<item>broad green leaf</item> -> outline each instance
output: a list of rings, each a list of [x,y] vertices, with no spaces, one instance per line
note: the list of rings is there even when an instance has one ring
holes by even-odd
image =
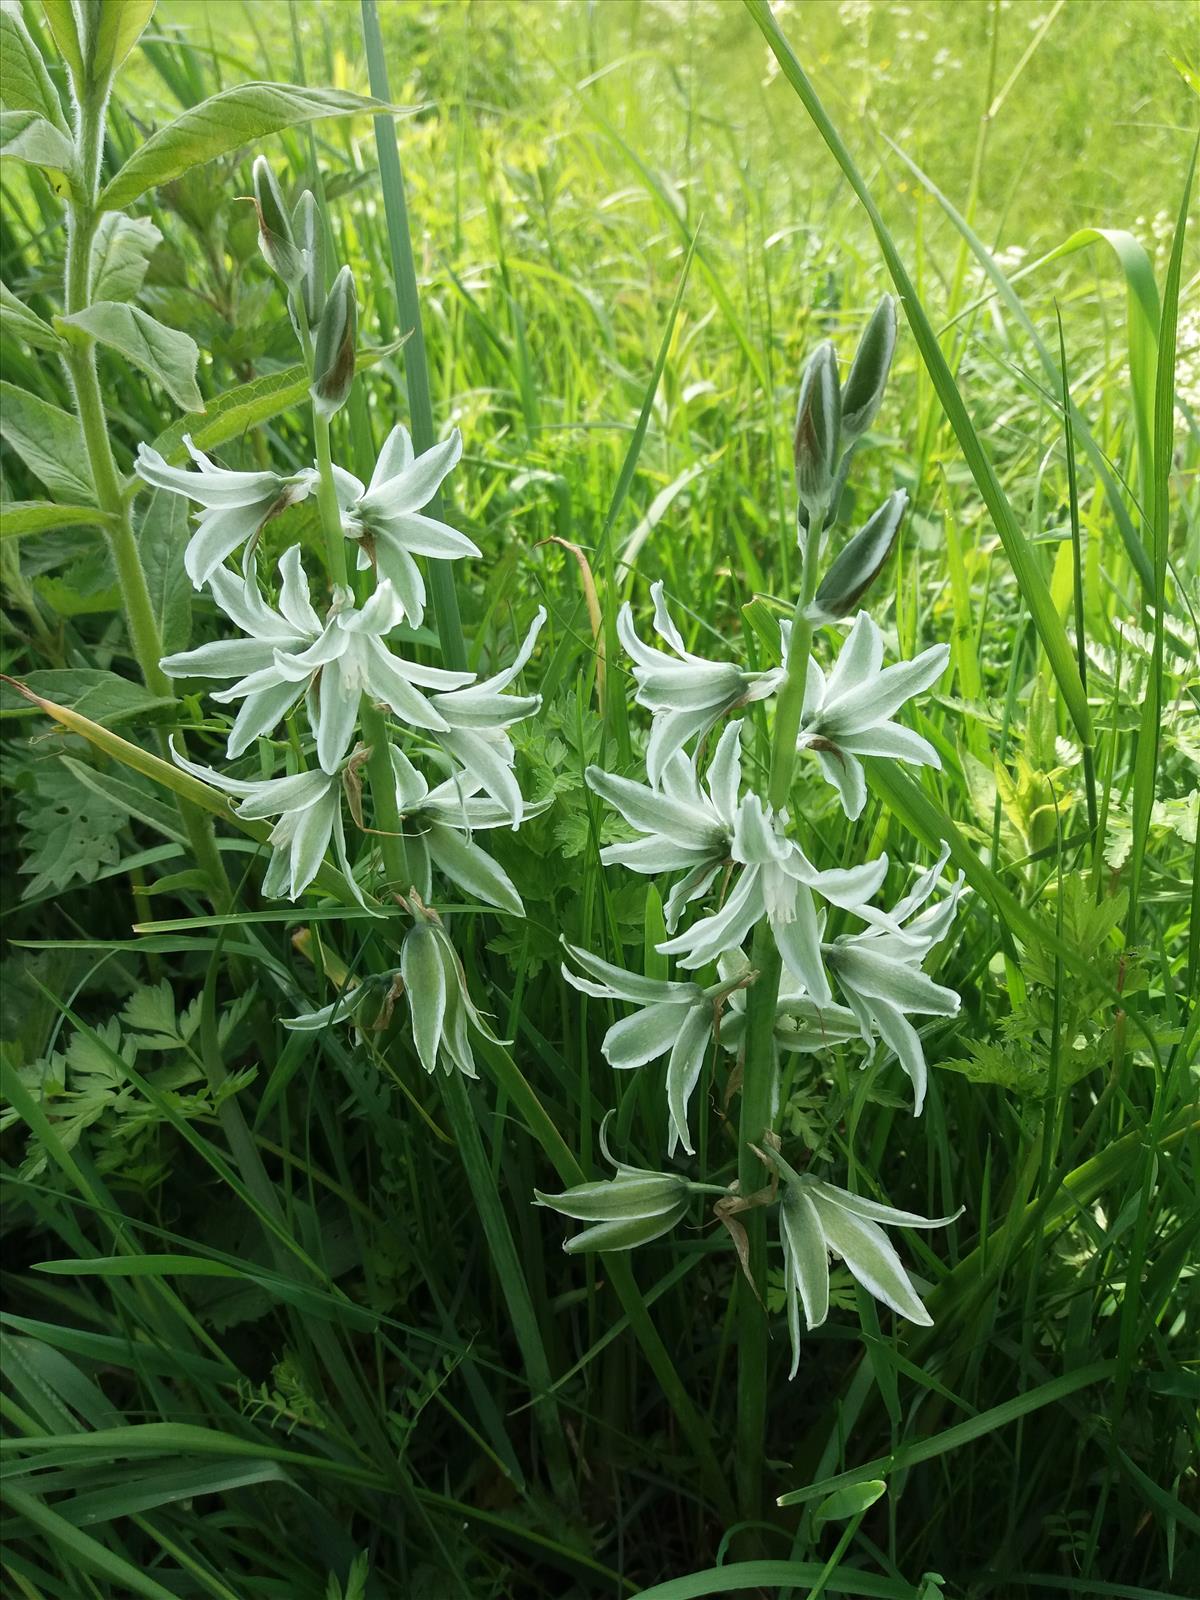
[[[844,1521],[862,1514],[886,1493],[886,1483],[879,1479],[868,1479],[836,1491],[831,1494],[816,1507],[813,1513],[813,1521],[817,1525],[830,1521]]]
[[[62,340],[52,327],[14,295],[7,285],[0,283],[0,310],[3,314],[4,331],[16,334],[32,347],[59,352],[64,348]]]
[[[161,241],[161,231],[147,218],[130,218],[114,211],[103,215],[98,223],[92,245],[92,295],[95,301],[123,301],[133,299],[142,287],[153,251]]]
[[[81,82],[83,75],[83,61],[76,17],[72,0],[43,0],[43,11],[55,43],[75,79]]]
[[[50,121],[33,111],[21,109],[0,111],[0,155],[17,159],[71,176],[74,168],[74,149],[69,139]]]
[[[201,422],[189,417],[177,421],[155,438],[152,446],[170,464],[178,466],[190,460],[182,437],[188,433],[197,449],[211,451],[295,406],[307,403],[310,381],[306,368],[297,364],[277,372],[265,375],[209,400]],[[385,346],[358,352],[355,366],[360,373],[395,353],[405,341],[399,340]]]
[[[58,319],[59,324],[81,330],[99,342],[116,350],[158,382],[185,411],[202,412],[205,405],[194,378],[199,354],[195,341],[186,333],[168,328],[137,306],[101,300],[70,316]]]
[[[189,538],[188,503],[183,496],[156,489],[148,502],[138,533],[138,544],[159,635],[167,654],[187,648],[191,636],[193,587],[183,566],[183,553]]]
[[[41,533],[69,526],[100,526],[105,520],[105,514],[94,507],[79,506],[46,501],[14,501],[0,504],[0,540]]]
[[[75,417],[44,400],[8,382],[0,382],[0,435],[52,495],[60,495],[73,504],[92,502],[95,498],[81,428]]]
[[[377,100],[332,89],[305,88],[273,83],[247,83],[221,92],[183,113],[156,133],[130,158],[100,194],[101,209],[123,209],[148,190],[176,178],[191,168],[282,129],[327,117],[367,113],[394,113],[394,109]]]
[[[34,590],[52,614],[62,618],[118,612],[121,608],[121,592],[103,545],[95,544],[92,554],[59,573],[36,575],[33,580]]]
[[[1064,703],[1083,744],[1093,744],[1090,710],[1071,647],[1035,554],[1019,524],[990,459],[980,441],[936,335],[878,207],[856,165],[765,0],[743,0],[782,70],[866,211],[935,390],[999,536],[1061,692]]]
[[[53,125],[65,136],[69,136],[69,128],[42,56],[33,42],[18,11],[5,7],[0,13],[0,104],[6,110],[23,110],[32,111]]]
[[[140,36],[154,11],[156,0],[101,0],[101,5],[84,9],[85,27],[84,40],[86,74],[93,85],[107,85],[114,77]]]
[[[108,727],[144,715],[172,704],[170,700],[153,695],[141,684],[100,668],[66,668],[33,671],[23,681],[34,696],[54,701],[57,705]],[[29,713],[30,705],[6,685],[0,709],[4,714]]]

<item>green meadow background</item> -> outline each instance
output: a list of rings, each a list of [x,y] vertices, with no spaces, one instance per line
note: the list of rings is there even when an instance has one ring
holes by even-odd
[[[1003,547],[903,320],[892,380],[842,513],[854,527],[898,484],[912,497],[901,546],[868,604],[901,655],[946,639],[953,658],[918,722],[945,757],[923,788],[1009,893],[1013,916],[971,893],[936,974],[963,994],[963,1013],[929,1032],[930,1105],[914,1124],[894,1064],[870,1080],[833,1068],[827,1094],[790,1103],[784,1133],[800,1147],[835,1104],[836,1159],[891,1204],[960,1221],[903,1243],[937,1318],[928,1333],[885,1327],[845,1274],[793,1385],[774,1274],[763,1518],[733,1509],[737,1263],[720,1229],[691,1228],[630,1258],[641,1324],[632,1329],[605,1263],[562,1256],[563,1222],[528,1203],[556,1177],[525,1112],[487,1072],[471,1090],[495,1212],[515,1241],[514,1264],[496,1258],[441,1104],[406,1045],[287,1035],[276,1020],[318,1002],[314,966],[360,961],[366,935],[304,920],[234,922],[219,953],[194,886],[154,887],[187,864],[155,790],[106,812],[68,766],[89,751],[3,699],[4,1058],[27,1097],[3,1113],[5,1448],[14,1467],[2,1573],[21,1600],[173,1595],[232,1600],[587,1600],[750,1593],[916,1600],[1162,1599],[1200,1593],[1198,1197],[1195,862],[1200,690],[1200,302],[1194,208],[1182,260],[1163,663],[1139,569],[1151,544],[1150,321],[1138,261],[1162,294],[1197,125],[1200,20],[1191,0],[781,0],[774,12],[880,206],[1088,679],[1102,818],[1090,836],[1082,754]],[[599,868],[607,820],[585,792],[583,767],[601,756],[631,773],[645,722],[614,654],[604,707],[573,543],[593,562],[606,618],[661,577],[698,653],[753,656],[769,646],[742,608],[757,594],[790,597],[796,573],[790,427],[805,354],[830,337],[845,360],[889,279],[867,217],[744,7],[733,0],[385,0],[380,10],[421,294],[436,423],[465,435],[451,501],[484,558],[455,574],[474,664],[502,660],[541,603],[550,619],[525,681],[546,696],[541,717],[515,730],[525,788],[554,805],[497,850],[530,914],[469,924],[470,973],[558,1133],[589,1175],[600,1176],[599,1119],[613,1105],[624,1158],[654,1166],[666,1144],[659,1085],[609,1071],[598,1051],[606,1018],[559,979],[559,934],[636,966],[654,922],[644,883]],[[107,153],[113,166],[183,107],[250,78],[369,89],[358,5],[346,0],[164,0],[116,86]],[[208,398],[295,360],[284,303],[255,246],[248,154],[217,161],[145,200],[163,235],[141,303],[197,340]],[[110,571],[93,540],[69,530],[4,543],[6,674],[97,664],[132,675]],[[386,347],[400,327],[373,129],[359,117],[296,129],[262,143],[289,196],[321,177],[338,250],[357,276],[362,344]],[[60,213],[41,178],[3,174],[3,277],[46,316],[57,307]],[[809,829],[827,866],[889,850],[891,896],[929,853],[890,803],[849,825],[814,784]],[[401,355],[368,370],[334,429],[334,457],[363,476],[407,402]],[[119,467],[177,418],[160,390],[105,352],[100,373]],[[1156,675],[1163,713],[1140,899],[1128,902],[1142,708]],[[255,1191],[203,1082],[217,1014],[229,1016],[220,1043],[270,1196]],[[296,412],[221,450],[231,467],[310,461],[307,416]],[[889,1492],[870,1507],[776,1509],[774,1499],[870,1465]],[[221,764],[212,704],[192,698],[117,730],[138,743],[186,722],[194,751]],[[716,1487],[645,1358],[649,1327],[659,1335],[718,1466]],[[1078,438],[1079,495],[1070,494],[1057,363],[1060,321],[1071,394],[1107,467],[1108,491]],[[5,336],[4,378],[67,406],[63,376]],[[224,620],[202,596],[169,612],[168,647],[217,636]],[[96,1035],[126,1045],[174,1110],[114,1079]],[[316,531],[300,507],[266,528],[263,564],[299,538],[319,561]],[[731,1150],[720,1095],[704,1094],[702,1147],[715,1171]],[[616,494],[667,328],[666,356],[627,494]],[[3,451],[4,498],[40,497],[21,459]],[[258,867],[233,839],[227,852],[254,910]],[[68,1092],[30,1119],[53,1060]],[[516,1275],[531,1325],[514,1329],[505,1272]],[[556,1385],[534,1404],[531,1341]],[[179,1256],[216,1262],[228,1277],[184,1273]]]

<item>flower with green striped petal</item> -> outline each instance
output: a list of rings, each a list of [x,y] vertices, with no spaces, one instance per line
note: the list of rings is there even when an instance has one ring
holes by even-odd
[[[524,907],[516,887],[498,863],[470,838],[472,832],[511,825],[512,818],[506,806],[479,794],[480,780],[465,772],[458,772],[433,789],[404,753],[393,745],[390,751],[396,779],[397,806],[401,815],[410,880],[424,901],[430,900],[433,868],[473,898],[515,915],[524,916]],[[519,822],[546,809],[551,802],[549,798],[538,805],[523,804]]]
[[[542,704],[541,694],[522,695],[504,693],[528,664],[547,613],[541,606],[511,664],[486,679],[432,695],[430,703],[440,722],[434,736],[438,744],[475,779],[481,788],[506,810],[512,829],[519,828],[525,805],[514,775],[515,750],[506,728],[535,714]]]
[[[828,1005],[833,997],[821,960],[821,931],[815,894],[849,911],[863,907],[878,889],[888,869],[886,855],[852,869],[817,870],[786,832],[786,814],[773,814],[754,793],[743,797],[736,814],[730,849],[733,862],[742,869],[721,906],[657,947],[663,953],[679,956],[681,966],[692,971],[741,946],[749,933],[764,918],[768,921],[783,964],[820,1006]]]
[[[801,1313],[810,1332],[825,1321],[829,1310],[829,1256],[841,1259],[853,1277],[876,1299],[918,1326],[932,1326],[932,1321],[881,1224],[930,1230],[949,1225],[962,1213],[963,1207],[950,1216],[932,1219],[877,1203],[811,1176],[798,1174],[774,1148],[757,1152],[777,1172],[783,1183],[778,1212],[779,1239],[783,1250],[785,1302],[793,1359],[789,1377],[794,1378],[799,1366],[801,1347]]]
[[[865,774],[859,756],[877,756],[940,769],[940,758],[930,741],[891,720],[904,703],[931,685],[942,675],[949,658],[949,646],[936,644],[913,659],[882,668],[883,639],[868,613],[860,610],[828,680],[813,658],[809,659],[798,747],[814,751],[826,780],[838,790],[845,815],[852,820],[859,818],[866,802]],[[784,656],[789,646],[790,623],[782,625]]]
[[[694,1185],[681,1175],[639,1168],[613,1159],[607,1144],[607,1125],[612,1115],[609,1111],[600,1128],[600,1146],[605,1159],[616,1169],[615,1178],[579,1184],[556,1196],[535,1189],[535,1202],[564,1216],[592,1224],[563,1243],[565,1252],[624,1251],[654,1240],[668,1232],[686,1214],[692,1192],[719,1192],[706,1185]]]
[[[342,811],[343,786],[341,773],[311,770],[258,781],[240,780],[184,758],[172,745],[174,763],[191,775],[237,798],[235,813],[246,820],[277,819],[268,838],[273,852],[262,886],[264,894],[272,899],[286,896],[294,901],[312,883],[324,862],[332,839],[337,867],[358,904],[366,906],[348,859]]]
[[[657,788],[673,755],[694,737],[702,736],[720,717],[732,708],[766,698],[776,691],[784,676],[782,669],[752,672],[732,662],[713,662],[689,652],[665,604],[661,580],[650,587],[654,608],[654,628],[674,655],[643,644],[634,627],[631,607],[627,602],[618,614],[617,631],[622,644],[633,663],[637,702],[654,713],[646,758],[647,774],[651,784]]]
[[[411,891],[402,902],[415,918],[401,948],[400,974],[409,1007],[413,1039],[422,1066],[431,1074],[439,1067],[448,1075],[456,1070],[470,1078],[477,1078],[471,1037],[474,1033],[496,1044],[500,1042],[471,1000],[463,967],[436,912],[424,905],[416,891]]]
[[[288,476],[269,471],[231,471],[219,467],[193,445],[190,435],[183,435],[183,443],[199,469],[194,471],[170,466],[156,449],[140,443],[134,465],[136,474],[152,486],[186,496],[203,508],[195,531],[184,552],[184,567],[197,590],[219,570],[226,559],[259,532],[267,520],[316,491],[318,472],[308,467]]]
[[[668,1155],[673,1155],[680,1144],[689,1155],[694,1154],[688,1127],[688,1110],[722,1006],[732,993],[753,981],[754,974],[748,970],[706,988],[691,981],[660,980],[629,972],[564,941],[566,951],[587,976],[582,978],[564,964],[562,974],[578,990],[593,997],[631,1003],[639,1009],[607,1029],[601,1051],[614,1070],[635,1069],[668,1055],[666,1082],[669,1123]]]
[[[415,556],[448,561],[481,554],[472,540],[438,519],[421,514],[460,459],[463,446],[458,428],[445,440],[416,456],[408,429],[398,424],[385,441],[368,486],[342,468],[333,469],[344,535],[358,544],[357,565],[362,571],[374,566],[380,575],[391,582],[411,626],[421,626],[426,598],[425,584]]]
[[[822,946],[824,958],[851,1010],[857,1018],[863,1039],[873,1050],[876,1034],[895,1052],[915,1091],[914,1115],[921,1115],[927,1086],[927,1067],[920,1037],[908,1019],[910,1015],[955,1016],[961,1004],[957,992],[935,982],[921,970],[922,962],[951,929],[963,887],[961,873],[947,897],[933,906],[927,906],[949,857],[949,847],[944,847],[935,864],[917,880],[910,892],[888,914],[867,910],[857,913],[871,924],[859,933],[844,935]]]

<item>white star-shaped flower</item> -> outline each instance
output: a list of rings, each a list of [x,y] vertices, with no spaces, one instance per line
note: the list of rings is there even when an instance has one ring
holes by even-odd
[[[271,471],[233,471],[220,468],[194,446],[188,434],[182,440],[199,470],[171,467],[153,447],[141,443],[136,454],[135,471],[147,484],[186,496],[204,508],[184,554],[184,567],[198,590],[219,571],[224,561],[261,529],[266,520],[314,492],[319,474],[309,467],[287,477]]]

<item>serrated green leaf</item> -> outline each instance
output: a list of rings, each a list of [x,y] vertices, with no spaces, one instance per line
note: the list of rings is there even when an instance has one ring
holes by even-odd
[[[33,793],[26,798],[19,815],[23,858],[19,871],[31,877],[21,896],[27,900],[48,891],[60,892],[76,882],[92,882],[103,867],[113,865],[119,858],[117,835],[127,820],[125,810],[83,785],[63,761],[40,762],[35,770]]]
[[[52,495],[60,495],[74,504],[93,502],[96,494],[90,478],[82,432],[77,419],[58,407],[9,382],[0,382],[0,435]]]
[[[195,341],[186,333],[168,328],[139,307],[112,301],[99,301],[72,315],[57,319],[61,325],[79,329],[97,341],[117,351],[156,380],[183,409],[190,412],[203,412],[204,403],[195,379],[199,352]]]
[[[147,218],[132,218],[111,211],[100,218],[92,244],[92,294],[95,301],[124,301],[133,299],[141,288],[146,276],[150,258],[162,238],[160,230]]]
[[[304,88],[275,83],[247,83],[221,92],[190,108],[149,138],[118,172],[99,196],[102,210],[123,209],[148,190],[180,176],[191,168],[282,129],[327,117],[395,111],[383,102],[333,89]]]

